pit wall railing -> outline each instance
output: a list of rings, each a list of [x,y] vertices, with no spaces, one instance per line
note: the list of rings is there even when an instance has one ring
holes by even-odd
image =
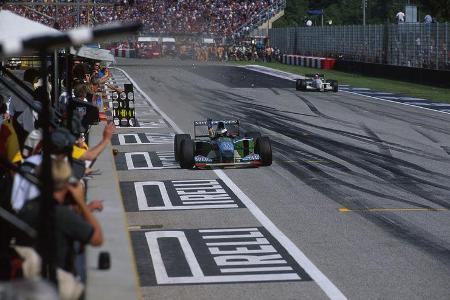
[[[449,35],[450,23],[434,23],[430,24],[416,23],[405,23],[401,24],[334,26],[316,27],[274,28],[269,30],[270,43],[272,47],[280,49],[282,53],[326,57],[333,57],[356,62],[375,63],[399,66],[440,70],[450,70],[450,39]]]

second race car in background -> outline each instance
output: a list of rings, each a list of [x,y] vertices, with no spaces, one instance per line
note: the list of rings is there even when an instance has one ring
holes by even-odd
[[[194,139],[188,134],[176,134],[174,140],[174,146],[175,158],[179,163],[181,167],[187,169],[198,168],[231,167],[246,167],[268,166],[272,164],[272,153],[270,139],[261,135],[259,132],[247,132],[244,136],[240,136],[238,120],[231,120],[215,121],[210,120],[206,121],[194,121]],[[225,134],[211,134],[211,129],[213,125],[217,125],[218,131],[228,127],[234,127],[234,130],[224,130]],[[198,133],[198,127],[208,128],[208,134]]]
[[[323,74],[306,74],[304,79],[297,79],[296,84],[296,90],[303,91],[327,91],[338,92],[339,89],[337,80],[327,80]]]

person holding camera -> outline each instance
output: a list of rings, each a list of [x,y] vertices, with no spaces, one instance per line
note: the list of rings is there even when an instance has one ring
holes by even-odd
[[[75,243],[79,243],[94,246],[101,246],[103,243],[103,235],[101,225],[94,216],[86,202],[84,189],[78,180],[72,180],[72,171],[69,162],[63,158],[53,158],[51,170],[53,179],[54,190],[52,195],[54,208],[54,212],[52,215],[54,219],[53,231],[49,240],[55,244],[47,247],[54,247],[55,251],[54,265],[58,282],[58,286],[61,299],[79,299],[85,286],[75,277],[76,273],[74,264],[76,255]],[[40,218],[43,201],[43,196],[41,195],[27,201],[17,214],[19,218],[33,228],[38,229],[41,224]],[[33,241],[24,236],[17,236],[15,245],[18,251],[22,251],[28,248],[34,248]],[[37,175],[42,171],[38,166]],[[40,274],[36,270],[34,274]],[[40,268],[38,263],[36,269]]]

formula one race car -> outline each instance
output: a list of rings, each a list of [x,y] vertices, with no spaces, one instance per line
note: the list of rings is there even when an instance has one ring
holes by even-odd
[[[297,79],[296,84],[296,90],[303,91],[327,91],[338,92],[338,81],[334,80],[326,80],[324,74],[306,74],[304,79]]]
[[[271,144],[269,138],[263,136],[258,132],[247,132],[244,136],[240,136],[238,120],[220,120],[222,121],[208,119],[207,121],[194,121],[194,139],[188,134],[176,134],[174,140],[174,146],[175,160],[179,162],[180,166],[185,169],[200,168],[198,169],[220,167],[246,167],[268,166],[272,164],[272,155]],[[216,129],[212,128],[217,125]],[[207,133],[204,132],[206,127]]]

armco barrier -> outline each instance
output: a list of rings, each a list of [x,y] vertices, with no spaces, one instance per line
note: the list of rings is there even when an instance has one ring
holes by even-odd
[[[407,81],[422,84],[447,88],[450,88],[450,70],[437,70],[400,66],[396,66],[384,64],[368,63],[359,62],[344,60],[337,60],[335,69],[341,71],[360,74],[370,76],[390,79],[403,81]]]
[[[134,49],[112,49],[111,52],[115,57],[133,58],[137,57],[136,56],[136,50]]]
[[[282,58],[282,61],[284,64],[301,66],[306,67],[322,69],[333,69],[335,64],[336,60],[332,58],[316,57],[297,55],[288,55],[284,54]]]

